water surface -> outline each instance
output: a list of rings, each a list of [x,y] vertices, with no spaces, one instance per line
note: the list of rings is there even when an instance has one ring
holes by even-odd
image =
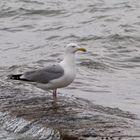
[[[138,0],[85,0],[69,0],[64,1],[56,0],[8,0],[10,1],[1,0],[0,5],[0,64],[1,72],[0,74],[1,80],[7,82],[5,78],[8,74],[22,72],[30,69],[39,68],[50,64],[56,61],[58,62],[62,59],[64,47],[67,43],[75,42],[83,47],[87,48],[88,52],[84,54],[77,53],[77,79],[69,87],[59,90],[60,94],[63,94],[67,96],[71,95],[88,99],[97,104],[118,108],[137,114],[140,118],[140,48],[140,1]]]

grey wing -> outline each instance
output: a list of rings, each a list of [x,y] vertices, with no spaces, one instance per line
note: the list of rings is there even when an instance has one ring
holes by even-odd
[[[53,66],[46,67],[46,68],[35,71],[33,71],[27,72],[23,75],[25,80],[33,82],[43,83],[45,84],[51,81],[52,80],[59,78],[62,76],[63,76],[64,72],[63,68],[59,65],[51,65]]]

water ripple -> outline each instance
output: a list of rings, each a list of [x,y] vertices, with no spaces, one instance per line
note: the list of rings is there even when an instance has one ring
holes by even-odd
[[[130,0],[79,0],[62,1],[60,0],[7,0],[1,0],[0,5],[0,62],[0,80],[4,80],[8,74],[23,72],[34,69],[41,68],[55,62],[59,62],[62,58],[62,54],[64,50],[64,47],[67,43],[74,42],[88,49],[87,53],[79,53],[76,55],[77,61],[77,77],[72,85],[65,89],[61,89],[59,93],[66,93],[85,98],[106,106],[117,107],[126,110],[132,111],[140,116],[139,105],[140,96],[139,93],[140,89],[139,85],[140,81],[140,28],[140,4],[139,0],[132,1]],[[23,86],[23,90],[27,86]],[[26,88],[31,89],[31,86]],[[18,87],[19,85],[13,85]]]

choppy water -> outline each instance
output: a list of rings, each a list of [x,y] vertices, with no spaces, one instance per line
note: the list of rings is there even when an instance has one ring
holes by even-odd
[[[72,42],[75,42],[89,50],[86,54],[77,54],[77,78],[73,84],[66,88],[58,91],[62,94],[73,95],[88,99],[98,104],[105,105],[103,106],[117,107],[121,109],[129,111],[136,114],[140,117],[140,41],[140,0],[68,0],[64,1],[56,0],[7,0],[9,1],[1,0],[0,3],[0,56],[1,80],[4,80],[7,74],[28,70],[28,69],[41,67],[48,65],[52,62],[57,61],[59,62],[62,58],[62,54],[65,44]]]

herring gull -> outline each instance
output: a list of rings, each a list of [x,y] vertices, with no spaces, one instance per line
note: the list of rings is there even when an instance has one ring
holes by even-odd
[[[29,71],[22,74],[18,74],[10,75],[10,79],[14,80],[18,80],[25,81],[34,85],[44,90],[53,90],[53,97],[55,97],[56,99],[57,94],[56,90],[58,89],[56,88],[62,88],[67,86],[72,83],[75,78],[76,73],[75,64],[75,54],[77,51],[81,51],[86,52],[86,49],[84,48],[79,47],[78,45],[74,43],[71,43],[67,45],[65,49],[64,56],[63,60],[60,63],[49,66],[42,69],[35,70],[33,71]]]

